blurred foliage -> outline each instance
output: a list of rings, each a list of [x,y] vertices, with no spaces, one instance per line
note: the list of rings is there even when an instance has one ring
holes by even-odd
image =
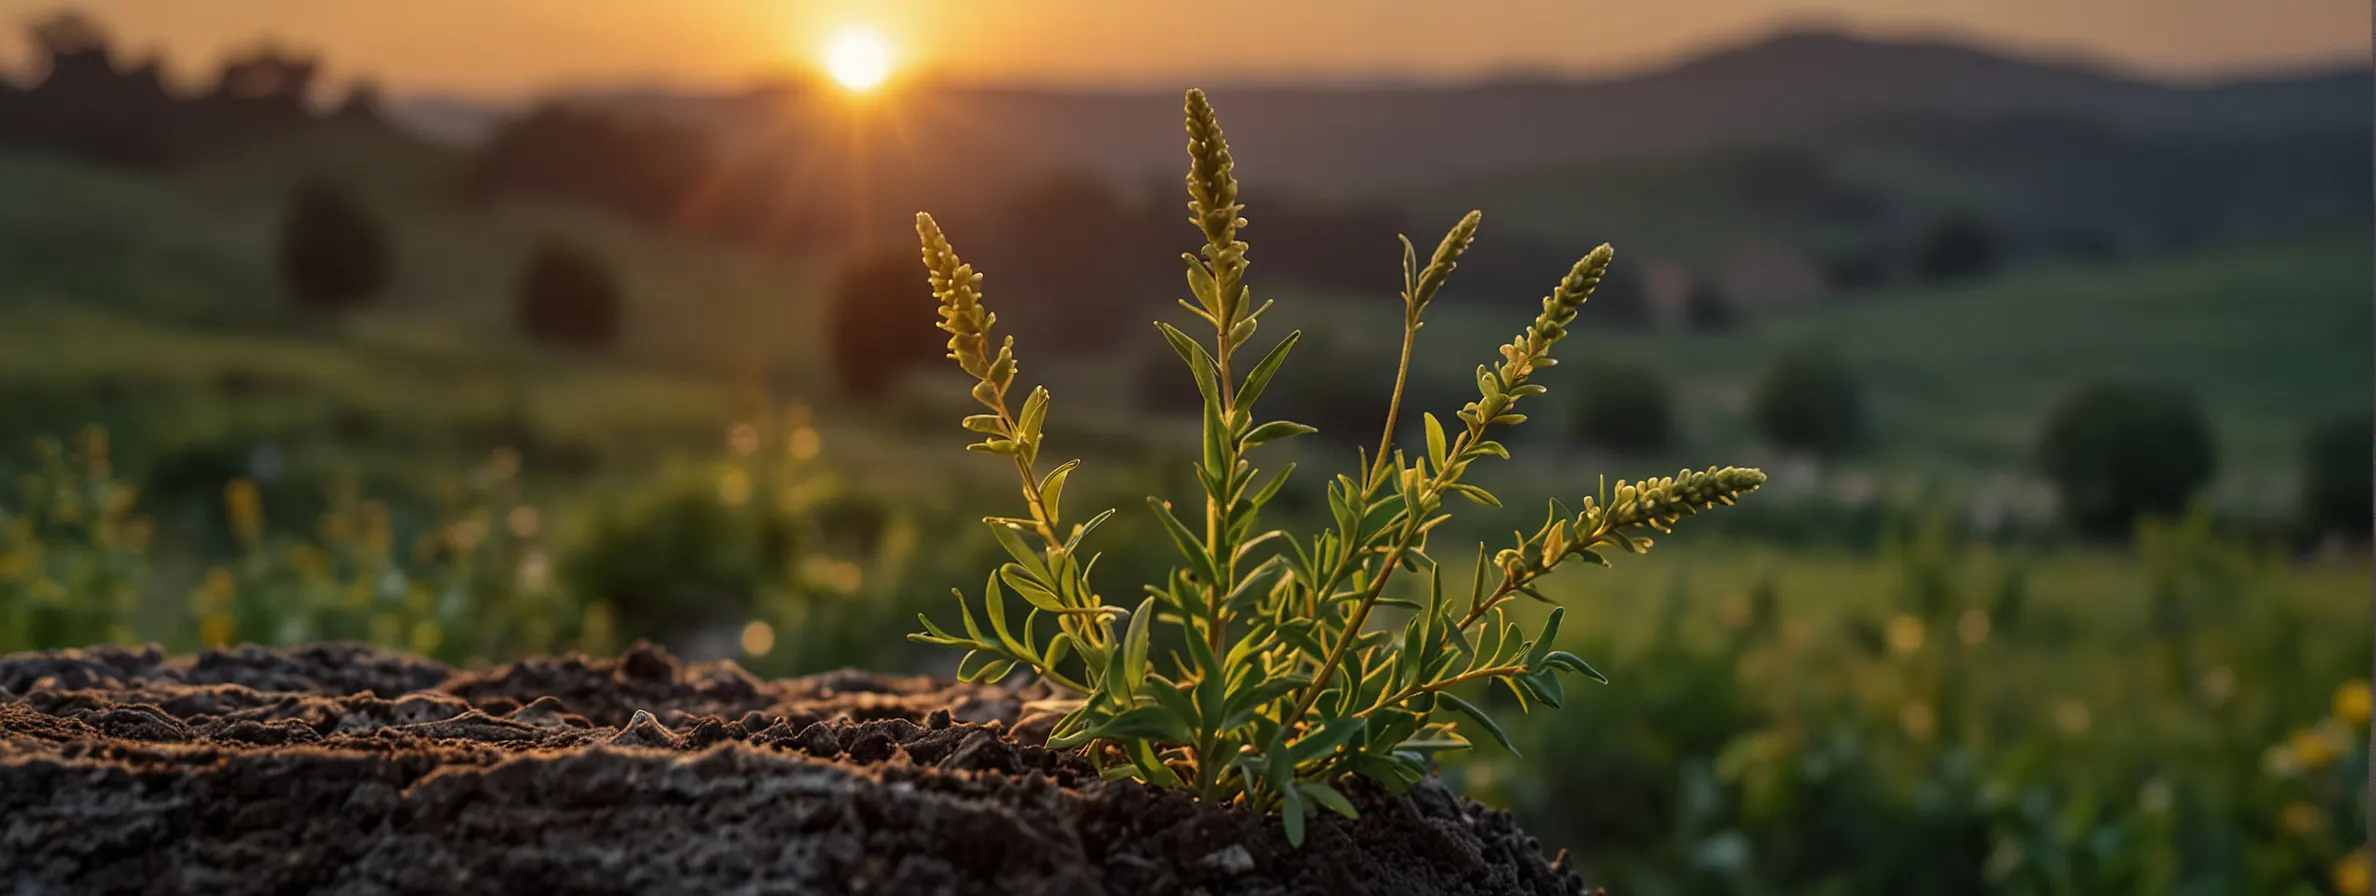
[[[1774,572],[1705,605],[1678,572],[1642,638],[1623,642],[1604,631],[1579,639],[1622,686],[1589,691],[1562,713],[1526,717],[1517,724],[1521,749],[1560,757],[1558,762],[1522,764],[1484,758],[1464,771],[1472,788],[1506,800],[1547,844],[1572,849],[1587,880],[1624,893],[2367,893],[2368,640],[2364,630],[2309,652],[2300,640],[2321,612],[2349,608],[2349,588],[2324,605],[2303,598],[2285,561],[2218,537],[2198,519],[2154,525],[2139,564],[2147,598],[2136,616],[2084,607],[2031,605],[2032,564],[1967,542],[1938,520],[1899,532],[1882,555],[1879,600],[1778,588]],[[2138,654],[2071,651],[2134,639]]]
[[[1979,277],[1992,272],[2000,262],[1999,239],[1986,220],[1970,212],[1952,212],[1939,216],[1924,230],[1914,261],[1916,273],[1926,280],[1946,282]]]
[[[831,302],[827,346],[841,390],[853,398],[864,400],[882,397],[907,370],[937,366],[945,354],[941,339],[923,323],[931,319],[929,286],[918,273],[914,253],[902,250],[869,255],[847,264],[836,282]]]
[[[1822,455],[1839,455],[1860,446],[1865,438],[1865,407],[1859,384],[1842,356],[1827,346],[1806,342],[1783,353],[1765,374],[1753,395],[1751,413],[1756,428],[1767,441],[1786,450]]]
[[[1622,453],[1635,454],[1668,448],[1677,438],[1672,388],[1657,369],[1644,364],[1588,359],[1578,380],[1574,428],[1576,437],[1586,444]]]
[[[2313,428],[2304,438],[2301,503],[2306,524],[2313,534],[2334,533],[2366,539],[2376,518],[2372,513],[2371,496],[2376,493],[2376,457],[2372,457],[2371,435],[2376,423],[2362,413],[2328,421]]]
[[[367,497],[351,481],[263,480],[253,459],[221,447],[189,452],[142,478],[166,493],[212,492],[209,514],[173,513],[171,538],[158,538],[137,487],[115,469],[106,430],[89,427],[72,446],[38,440],[0,511],[0,651],[150,640],[178,650],[243,643],[285,644],[327,640],[362,641],[469,665],[566,650],[611,651],[639,636],[660,640],[690,656],[738,656],[755,669],[777,674],[843,665],[908,666],[910,649],[895,636],[913,609],[896,596],[921,591],[911,579],[944,567],[916,554],[918,522],[912,511],[848,491],[820,465],[821,438],[804,409],[758,415],[729,429],[724,457],[620,485],[593,499],[581,522],[551,519],[527,497],[521,453],[507,447],[442,486],[423,513]],[[982,548],[959,539],[947,551],[959,563],[978,557]]]
[[[1581,583],[1561,646],[1590,656],[1623,687],[1579,689],[1561,713],[1510,715],[1510,735],[1535,760],[1512,764],[1490,750],[1449,771],[1470,794],[1513,808],[1548,847],[1570,849],[1588,881],[1625,893],[2366,893],[2367,637],[2365,623],[2365,558],[2333,570],[2266,552],[2196,516],[2141,524],[2133,554],[1992,546],[1954,516],[1883,509],[1871,558],[1812,545],[1711,567],[1693,550]],[[252,456],[224,447],[183,474],[227,528],[222,542],[190,537],[182,514],[147,518],[158,471],[122,470],[103,430],[10,452],[11,486],[0,494],[0,651],[150,640],[180,651],[211,644],[353,638],[466,663],[572,650],[613,651],[648,630],[622,588],[598,601],[567,573],[604,554],[691,544],[671,527],[717,526],[729,548],[681,561],[750,596],[671,643],[690,656],[730,656],[766,675],[858,664],[884,670],[933,668],[895,635],[947,584],[966,584],[994,550],[941,502],[865,491],[836,473],[814,419],[748,410],[712,459],[618,483],[581,513],[527,500],[529,466],[509,451],[454,475],[421,513],[305,476],[260,481]],[[1163,568],[1163,552],[1108,557],[1100,572],[1131,579]],[[1092,503],[1148,489],[1144,481],[1076,485]],[[1152,528],[1141,514],[1113,525]]]
[[[2126,536],[2139,515],[2177,513],[2212,480],[2217,470],[2217,453],[2208,421],[2194,398],[2173,388],[2119,383],[2100,383],[2081,387],[2064,398],[2049,415],[2040,434],[2036,456],[2039,469],[2057,488],[2065,518],[2080,531],[2097,538]]]
[[[1718,331],[1732,328],[1738,315],[1733,299],[1715,278],[1703,276],[1695,279],[1683,297],[1683,320],[1692,329],[1702,331]]]
[[[312,180],[301,184],[291,197],[280,233],[279,258],[283,280],[299,305],[315,309],[338,310],[364,305],[384,292],[394,265],[389,237],[385,229],[348,187],[324,180]]]
[[[517,315],[518,327],[529,336],[555,344],[589,347],[609,347],[619,339],[624,301],[618,276],[604,260],[584,249],[552,240],[537,245],[529,255],[519,281]]]

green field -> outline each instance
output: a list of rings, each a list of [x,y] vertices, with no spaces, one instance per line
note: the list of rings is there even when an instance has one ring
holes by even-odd
[[[1597,480],[1724,462],[1774,470],[1750,528],[1688,522],[1654,554],[1563,574],[1548,591],[1570,608],[1562,640],[1616,681],[1572,690],[1568,709],[1520,716],[1495,693],[1525,761],[1488,746],[1447,771],[1622,893],[1964,892],[1975,879],[2000,892],[2336,893],[2363,830],[2365,712],[2333,695],[2367,671],[2365,550],[2307,558],[2209,529],[2211,520],[2283,521],[2292,511],[2304,428],[2371,405],[2366,233],[2334,230],[2092,266],[2035,264],[1965,286],[1887,291],[1748,316],[1721,333],[1605,331],[1586,312],[1562,355],[1648,362],[1675,383],[1683,443],[1654,457],[1603,457],[1576,447],[1559,369],[1508,465],[1479,478],[1519,506],[1443,530],[1461,545],[1531,521],[1540,496],[1589,493]],[[522,653],[612,649],[673,623],[698,653],[782,675],[846,664],[950,672],[957,658],[901,641],[916,609],[945,614],[948,586],[976,587],[995,550],[972,520],[1013,510],[1000,464],[960,453],[961,383],[920,375],[875,403],[845,400],[821,357],[827,263],[718,249],[552,204],[467,208],[452,195],[456,156],[367,134],[328,130],[161,176],[114,173],[43,158],[0,157],[0,458],[19,486],[0,507],[0,650],[126,639],[191,650],[217,641],[358,638],[478,665]],[[1930,528],[1984,500],[2027,501],[2030,445],[2051,403],[2077,384],[2105,378],[2169,382],[2200,396],[2219,436],[2223,473],[2197,526],[2150,526],[2135,548],[2016,545]],[[1121,507],[1099,587],[1130,594],[1170,561],[1138,497],[1180,490],[1194,422],[1149,417],[1114,359],[1037,357],[1023,345],[1025,372],[1056,387],[1050,451],[1090,459],[1067,504]],[[352,180],[395,229],[400,264],[391,296],[363,314],[324,320],[289,310],[271,265],[281,195],[316,170]],[[1857,367],[1870,408],[1871,448],[1816,470],[1761,445],[1747,424],[1747,394],[1779,350],[1807,339],[1832,343]],[[543,349],[512,333],[512,283],[530,244],[553,233],[593,246],[621,271],[631,300],[623,345],[608,354]],[[1419,375],[1461,384],[1532,312],[1444,303],[1432,310]],[[1288,297],[1270,329],[1298,326],[1360,352],[1395,329],[1393,298]],[[245,512],[220,480],[252,474],[256,445],[281,451],[289,469]],[[1877,549],[1828,533],[1811,514],[1842,503],[1868,509]],[[109,428],[112,454],[31,451],[39,435],[68,439],[89,422]],[[1351,459],[1313,440],[1277,452],[1304,461],[1307,487]],[[1290,366],[1274,390],[1309,389],[1326,370]],[[736,650],[746,622],[769,627],[764,650]],[[126,496],[155,479],[184,491]]]
[[[462,162],[451,153],[372,134],[326,129],[153,179],[37,158],[0,158],[0,267],[11,287],[0,299],[0,362],[22,407],[62,406],[59,414],[15,414],[14,431],[63,429],[92,388],[131,394],[106,422],[141,431],[156,413],[197,421],[159,427],[161,439],[234,424],[295,429],[348,406],[431,431],[516,406],[559,438],[648,459],[674,433],[714,431],[749,391],[833,406],[838,391],[819,356],[826,264],[718,249],[557,206],[512,202],[487,211],[463,207],[451,186]],[[2370,404],[2368,253],[2363,233],[2337,230],[2095,266],[2033,266],[1967,286],[1906,288],[1753,316],[1721,334],[1608,332],[1594,328],[1588,307],[1577,337],[1580,350],[1652,363],[1677,385],[1684,443],[1669,456],[1640,459],[1649,469],[1714,461],[1779,461],[1758,445],[1744,417],[1748,391],[1779,348],[1807,339],[1832,343],[1858,366],[1871,404],[1872,451],[1839,467],[1896,482],[1944,481],[1997,490],[2024,470],[2039,422],[2057,396],[2083,382],[2111,378],[2168,382],[2200,395],[2217,428],[2223,462],[2218,500],[2240,513],[2267,516],[2285,511],[2303,428]],[[304,320],[285,311],[270,261],[280,195],[315,171],[352,180],[393,225],[400,262],[391,296],[373,311],[336,321]],[[553,233],[589,244],[617,265],[631,298],[624,341],[613,357],[536,350],[510,333],[510,292],[529,244]],[[1431,375],[1459,382],[1527,313],[1444,305],[1421,358]],[[1392,327],[1388,298],[1303,301],[1290,294],[1278,318],[1367,345],[1362,330]],[[1128,386],[1099,363],[1036,358],[1024,345],[1025,359],[1068,400],[1099,406],[1132,401]],[[940,401],[834,413],[834,423],[866,430],[931,414]],[[293,385],[265,398],[210,396],[208,385],[242,377]],[[1529,475],[1574,473],[1568,448],[1537,451]],[[1552,438],[1566,416],[1551,406],[1535,439]],[[1488,240],[1506,211],[1488,194]],[[1630,233],[1607,233],[1625,260]],[[1158,351],[1151,334],[1131,351]]]

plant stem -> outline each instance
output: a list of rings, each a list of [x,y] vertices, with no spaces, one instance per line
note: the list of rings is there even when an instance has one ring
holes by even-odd
[[[1208,646],[1217,658],[1223,655],[1227,620],[1222,599],[1234,585],[1235,545],[1222,545],[1224,498],[1234,498],[1226,493],[1237,463],[1236,442],[1225,433],[1222,439],[1224,469],[1213,471],[1225,483],[1224,496],[1208,495],[1206,521],[1206,546],[1211,553],[1217,580],[1208,584]],[[1221,426],[1229,427],[1235,414],[1234,397],[1230,360],[1232,354],[1228,333],[1231,322],[1224,320],[1217,325],[1219,332],[1216,341],[1217,388],[1221,404]]]
[[[1391,448],[1394,432],[1406,386],[1417,331],[1416,320],[1407,316],[1401,346],[1396,379],[1391,395],[1380,443],[1372,464],[1372,470],[1368,471],[1365,480],[1374,480],[1386,462]]]
[[[1281,727],[1291,727],[1311,708],[1359,634],[1360,629],[1410,544],[1416,527],[1407,527],[1405,537],[1388,554],[1369,588],[1355,608],[1346,628],[1292,711],[1281,718]]]

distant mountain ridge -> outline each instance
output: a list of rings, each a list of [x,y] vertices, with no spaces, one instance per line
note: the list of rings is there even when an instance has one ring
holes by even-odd
[[[1211,90],[1254,181],[1282,183],[1310,193],[1361,192],[1416,181],[1483,175],[1577,161],[1737,142],[1804,138],[1870,118],[1906,115],[2071,117],[2142,135],[2364,131],[2376,94],[2365,71],[2253,78],[2200,85],[2160,83],[2079,63],[2044,61],[1946,41],[1873,39],[1826,31],[1794,30],[1722,49],[1651,72],[1589,80],[1509,80],[1438,86],[1220,86]],[[1095,171],[1130,181],[1172,174],[1179,152],[1176,93],[1145,90],[1103,92],[919,84],[886,113],[944,143],[968,146],[981,154]],[[802,118],[803,88],[704,94],[644,90],[579,95],[585,100],[701,122],[731,143],[785,130],[785,120]],[[434,104],[400,103],[400,110],[433,114],[437,130],[450,137],[467,136],[469,114],[451,98],[432,98]]]

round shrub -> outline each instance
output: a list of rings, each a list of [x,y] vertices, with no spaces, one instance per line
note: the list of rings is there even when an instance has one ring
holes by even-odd
[[[1578,403],[1574,434],[1586,444],[1621,453],[1636,454],[1659,450],[1671,444],[1674,436],[1673,401],[1667,381],[1654,369],[1644,365],[1619,362],[1597,362],[1577,378]]]
[[[1864,411],[1860,391],[1850,368],[1837,353],[1824,346],[1806,345],[1785,352],[1769,370],[1752,397],[1752,422],[1764,438],[1780,448],[1822,455],[1837,455],[1857,447],[1863,439]]]
[[[1702,277],[1685,293],[1683,303],[1684,321],[1692,330],[1715,331],[1729,329],[1735,321],[1735,311],[1732,300],[1713,278]]]
[[[1943,215],[1932,223],[1923,235],[1915,260],[1916,271],[1925,281],[1946,282],[1984,275],[1993,271],[2000,261],[2000,251],[1997,238],[1987,222],[1973,214],[1960,212]]]
[[[2311,429],[2304,441],[2301,503],[2306,522],[2315,533],[2338,533],[2365,539],[2371,535],[2372,523],[2371,494],[2376,494],[2376,473],[2372,473],[2371,432],[2376,425],[2367,415],[2331,420]]]
[[[2056,486],[2066,520],[2082,532],[2099,537],[2118,537],[2127,534],[2138,515],[2176,515],[2215,476],[2217,462],[2213,436],[2202,412],[2193,397],[2170,388],[2132,384],[2104,383],[2080,388],[2061,401],[2048,418],[2037,447],[2038,469]]]
[[[523,334],[548,343],[585,347],[606,347],[617,342],[624,302],[616,275],[603,261],[582,249],[556,242],[544,242],[533,248],[518,286],[517,323]]]
[[[558,564],[564,580],[581,599],[608,603],[623,636],[679,642],[703,626],[733,625],[750,618],[764,595],[789,589],[796,557],[798,520],[777,502],[760,496],[727,494],[718,482],[694,477],[671,481],[596,508],[589,528]]]
[[[863,399],[883,395],[902,372],[943,363],[945,335],[934,327],[935,316],[931,291],[924,271],[913,252],[897,251],[868,256],[845,265],[836,283],[829,311],[829,348],[836,375],[849,395]]]
[[[351,192],[330,181],[314,180],[301,184],[292,195],[282,221],[279,242],[279,264],[283,279],[297,305],[314,309],[337,310],[364,305],[384,291],[393,267],[392,250],[383,227]]]

